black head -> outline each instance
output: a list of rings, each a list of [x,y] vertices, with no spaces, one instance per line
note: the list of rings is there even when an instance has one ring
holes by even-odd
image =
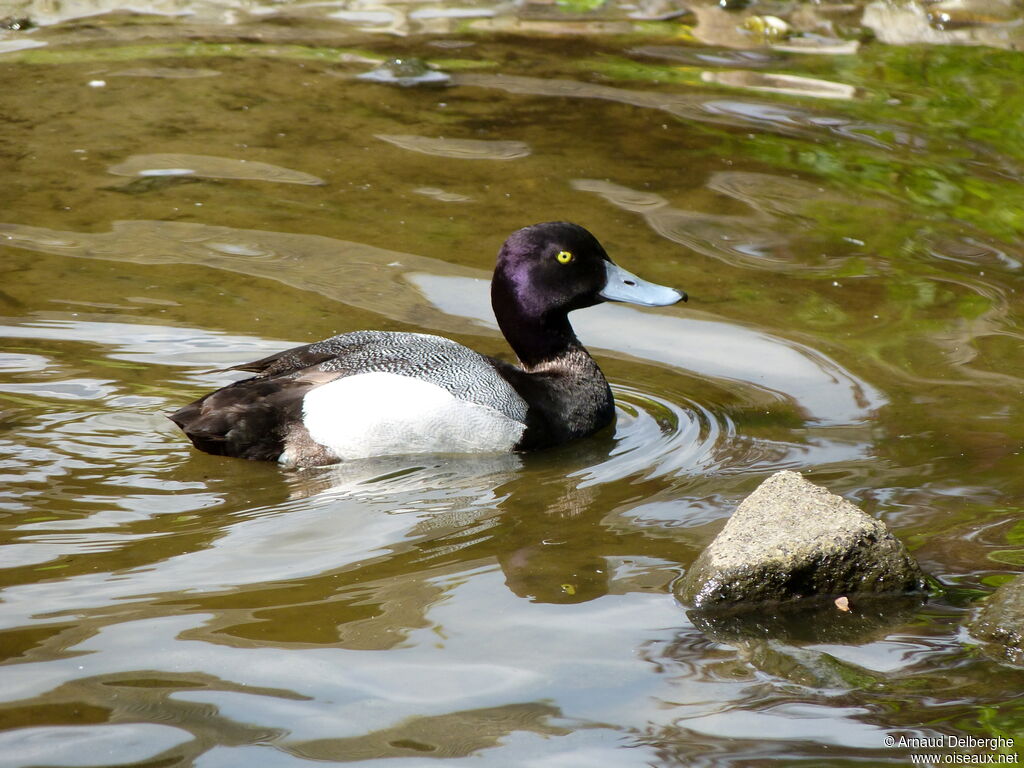
[[[606,282],[605,262],[610,262],[608,255],[594,236],[582,227],[568,222],[547,222],[520,229],[508,237],[499,253],[492,286],[492,299],[496,300],[499,291],[516,304],[519,312],[533,318],[540,318],[552,312],[562,314],[598,303],[602,300],[599,295]]]
[[[534,357],[551,355],[553,348],[576,340],[565,317],[570,311],[594,305],[606,300],[624,301],[652,306],[670,304],[686,298],[685,294],[673,289],[647,282],[616,266],[594,236],[584,228],[568,222],[547,222],[523,228],[510,235],[500,250],[492,282],[492,305],[501,330],[523,360],[526,346],[536,347]]]
[[[685,293],[645,281],[615,265],[595,237],[583,227],[567,222],[547,222],[524,228],[510,235],[500,250],[492,284],[492,300],[497,315],[500,301],[523,316],[540,319],[550,314],[560,315],[607,300],[654,306],[672,304],[687,298]]]

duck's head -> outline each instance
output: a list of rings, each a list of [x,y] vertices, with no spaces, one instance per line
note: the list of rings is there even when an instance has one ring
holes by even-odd
[[[500,250],[492,284],[492,302],[500,324],[503,314],[521,320],[550,318],[605,301],[621,301],[647,306],[662,306],[688,300],[685,292],[646,281],[614,264],[596,238],[581,226],[566,222],[547,222],[520,229],[509,236]]]

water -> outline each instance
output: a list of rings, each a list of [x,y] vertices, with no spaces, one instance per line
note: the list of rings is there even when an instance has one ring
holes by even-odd
[[[0,7],[10,29],[0,40],[0,475],[0,765],[361,765],[700,766],[909,764],[911,748],[887,746],[886,737],[1024,737],[1023,673],[987,659],[959,626],[973,605],[1023,564],[1024,437],[1021,286],[1024,163],[1019,26],[995,7],[942,4],[784,7],[524,5],[252,5],[151,3],[151,15],[116,14],[117,5],[9,3]],[[488,354],[509,355],[488,308],[487,281],[501,239],[519,226],[556,217],[589,226],[619,263],[647,279],[687,289],[690,304],[654,309],[607,305],[576,313],[573,322],[609,377],[618,403],[614,431],[532,456],[387,458],[301,472],[196,453],[163,415],[235,376],[222,368],[343,331],[370,328],[440,332]],[[748,491],[778,468],[798,469],[886,521],[948,591],[893,625],[857,642],[736,641],[701,629],[672,597],[671,587]],[[772,14],[802,32],[764,45],[749,17]]]

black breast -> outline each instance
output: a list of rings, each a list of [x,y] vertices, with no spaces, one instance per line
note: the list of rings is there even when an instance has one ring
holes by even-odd
[[[589,435],[604,428],[614,420],[614,401],[607,381],[595,362],[582,346],[575,346],[564,355],[539,365],[528,371],[495,360],[498,371],[529,405],[526,421],[526,429],[515,449],[519,451],[531,451],[563,443]]]

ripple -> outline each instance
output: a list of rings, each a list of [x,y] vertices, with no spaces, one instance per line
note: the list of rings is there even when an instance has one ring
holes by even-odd
[[[71,556],[108,553],[123,548],[127,544],[162,535],[158,533],[144,534],[100,533],[63,533],[26,536],[14,544],[0,545],[0,569],[20,568],[30,565],[36,565]]]
[[[869,459],[872,442],[869,427],[807,426],[787,429],[784,438],[766,438],[744,430],[742,415],[763,413],[763,407],[752,401],[745,406],[724,406],[716,402],[672,395],[656,394],[620,384],[613,384],[617,415],[614,446],[605,457],[569,475],[580,479],[579,488],[631,478],[646,480],[667,476],[688,478],[725,477],[770,473],[782,469],[798,470],[829,465],[848,465]],[[722,514],[716,506],[710,516],[715,519]]]
[[[712,174],[706,184],[707,188],[741,201],[754,210],[772,216],[798,216],[805,213],[809,205],[824,203],[837,206],[870,205],[883,208],[885,204],[875,201],[869,202],[855,201],[848,197],[814,183],[779,174],[737,171],[720,171]]]
[[[663,197],[657,194],[633,189],[604,180],[592,179],[572,179],[569,184],[576,190],[595,193],[622,210],[646,214],[669,205],[669,201]]]
[[[124,161],[108,168],[109,173],[121,176],[190,176],[208,178],[268,181],[306,185],[323,185],[325,181],[313,175],[267,163],[215,156],[172,153],[133,155]]]
[[[686,311],[672,307],[644,310],[619,304],[605,303],[582,312],[572,319],[578,336],[589,349],[614,350],[631,358],[650,361],[658,365],[686,370],[703,376],[743,383],[748,402],[768,404],[782,400],[792,402],[811,423],[824,426],[862,423],[888,401],[879,390],[818,351],[793,341],[730,323],[679,315]],[[414,273],[406,276],[434,305],[449,314],[470,318],[481,324],[494,326],[485,280]]]
[[[618,384],[615,388],[617,411],[616,445],[607,460],[579,471],[574,475],[584,478],[580,486],[617,481],[630,476],[655,477],[669,473],[700,474],[710,473],[722,464],[721,449],[736,437],[736,426],[727,416],[718,415],[696,402],[688,401],[684,407],[663,398]]]
[[[273,251],[262,249],[256,246],[238,243],[207,242],[205,246],[213,250],[231,256],[237,256],[270,260],[280,259],[280,256]]]
[[[529,145],[523,142],[503,140],[482,140],[433,137],[413,135],[374,134],[376,138],[407,150],[435,156],[459,159],[481,159],[507,161],[528,156],[531,152]]]
[[[12,394],[29,395],[35,397],[63,400],[94,400],[107,398],[115,391],[110,382],[103,380],[81,378],[79,379],[67,379],[60,381],[25,383],[6,383],[0,384],[0,391],[7,392]]]
[[[0,54],[9,53],[46,46],[47,42],[43,41],[22,39],[20,40],[4,40],[0,41]]]
[[[782,105],[774,102],[745,99],[709,98],[706,94],[635,90],[566,79],[540,78],[499,74],[460,73],[452,77],[453,84],[503,90],[511,93],[553,97],[606,100],[665,112],[684,119],[728,125],[732,128],[743,127],[785,135],[818,139],[825,132],[882,149],[891,149],[890,141],[883,141],[880,137],[887,137],[899,145],[920,146],[924,140],[895,125],[860,123],[840,114]]]
[[[73,233],[0,223],[0,235],[17,236],[23,247],[46,252],[67,253],[51,242],[74,235],[82,242],[71,255],[146,263],[196,263],[274,280],[440,332],[488,334],[497,332],[488,296],[487,273],[423,257],[335,239],[176,223],[177,222],[117,222],[110,233]],[[813,348],[732,323],[697,318],[679,308],[648,310],[604,304],[579,315],[574,321],[580,336],[587,345],[720,379],[738,381],[768,396],[761,401],[790,400],[818,424],[862,423],[887,399],[870,384]],[[47,321],[0,328],[0,336],[109,342],[115,347],[112,358],[180,365],[207,363],[220,366],[257,358],[284,347],[268,341],[181,328],[112,323]],[[728,217],[730,226],[715,227],[707,215],[662,206],[645,217],[656,231],[691,239],[697,248],[709,240],[673,228],[687,216],[702,217],[704,238],[719,237],[715,255],[725,254],[720,231],[738,232],[740,224],[769,218],[764,214]],[[227,254],[209,247],[207,243],[243,243],[248,248],[279,254],[277,260]],[[765,244],[753,237],[728,241],[729,253],[742,254],[747,262],[758,263],[749,253]],[[609,183],[607,195],[636,192]],[[389,302],[380,303],[381,291],[387,291]]]
[[[107,73],[107,77],[141,77],[171,79],[186,79],[219,76],[222,72],[212,69],[180,67],[140,67]]]
[[[327,17],[337,20],[357,24],[384,25],[397,25],[402,21],[401,14],[398,10],[389,8],[381,10],[341,10],[330,13]]]
[[[52,363],[48,358],[38,355],[18,353],[0,352],[0,371],[7,373],[36,372],[46,370]]]
[[[705,102],[704,107],[707,113],[743,123],[747,122],[762,129],[776,130],[783,133],[789,130],[810,127],[823,129],[880,149],[889,150],[893,148],[889,142],[883,141],[873,134],[897,133],[887,126],[854,122],[844,117],[815,114],[810,111],[784,107],[774,103],[762,103],[745,100],[718,99]],[[916,139],[909,137],[897,143],[915,143]]]
[[[24,247],[32,249],[41,249],[53,253],[60,253],[66,249],[74,251],[79,249],[83,246],[78,239],[71,237],[63,237],[55,233],[36,228],[29,228],[24,231],[8,230],[0,233],[7,242],[3,244],[13,247]],[[72,233],[63,233],[69,235]]]
[[[783,57],[760,51],[716,48],[705,49],[692,47],[651,45],[638,47],[627,51],[631,55],[646,56],[680,62],[694,66],[737,67],[768,66],[772,64],[782,64]]]
[[[928,252],[935,258],[973,267],[980,262],[1011,270],[1020,270],[1024,264],[1024,252],[1017,250],[1009,250],[1010,247],[1003,243],[984,242],[975,237],[965,235],[956,239],[951,238],[933,243]]]
[[[856,96],[857,90],[854,86],[821,79],[778,73],[761,73],[744,70],[717,72],[706,71],[702,73],[701,81],[736,87],[740,87],[762,92],[830,99],[851,100]]]
[[[147,761],[168,750],[192,740],[192,734],[180,728],[148,723],[122,723],[116,724],[20,728],[0,734],[0,754],[17,757],[19,765],[84,766],[119,765]]]
[[[666,199],[654,193],[637,190],[605,180],[589,179],[574,179],[570,181],[574,189],[596,194],[618,208],[642,215],[650,228],[663,237],[705,255],[737,266],[774,270],[785,269],[805,271],[833,269],[839,259],[833,257],[811,267],[800,260],[792,244],[792,228],[780,225],[778,216],[801,217],[811,202],[834,201],[838,206],[847,203],[843,197],[803,181],[766,174],[743,172],[721,172],[711,175],[707,188],[745,203],[752,209],[748,215],[727,215],[673,207]]]
[[[446,191],[440,188],[430,187],[418,187],[413,190],[414,193],[430,197],[441,202],[471,202],[472,198],[468,196],[456,193]]]
[[[193,366],[233,364],[252,360],[283,348],[286,343],[196,329],[180,328],[172,326],[79,320],[47,320],[15,325],[0,325],[0,338],[10,338],[95,344],[110,347],[105,353],[110,359],[141,363],[149,365]],[[94,386],[85,390],[98,396],[109,396],[114,390],[101,392]],[[203,384],[212,383],[203,378]]]
[[[411,19],[456,19],[479,18],[491,18],[497,15],[497,10],[489,8],[469,7],[456,7],[452,8],[424,8],[412,11],[409,15]]]

